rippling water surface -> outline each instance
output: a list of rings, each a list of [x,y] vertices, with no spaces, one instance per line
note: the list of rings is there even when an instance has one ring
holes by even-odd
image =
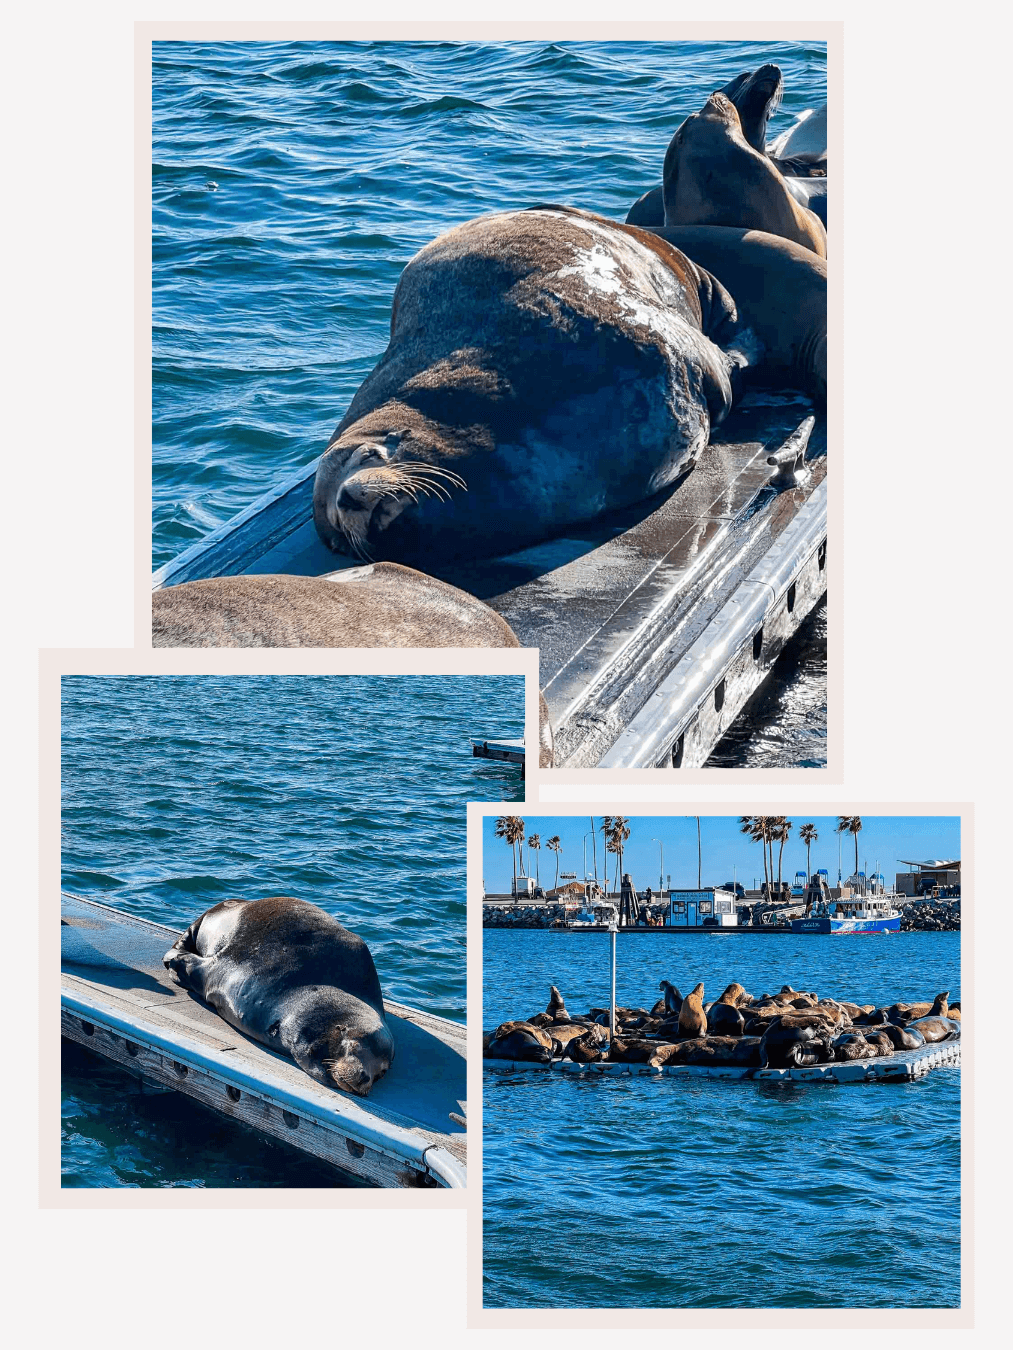
[[[517,768],[472,758],[469,737],[523,735],[523,677],[160,676],[64,678],[62,728],[62,864],[64,889],[181,930],[220,899],[288,894],[319,904],[368,941],[386,996],[462,1022],[465,1017],[465,804],[469,799],[520,800],[524,792]],[[124,1106],[124,1094],[139,1092],[117,1069],[96,1067],[92,1056],[72,1051],[64,1086],[64,1184],[217,1184],[304,1185],[291,1179],[301,1163],[294,1150],[267,1151],[259,1173],[253,1165],[261,1137],[240,1132],[174,1094]],[[182,1156],[172,1147],[181,1119],[207,1147]],[[235,1139],[236,1154],[215,1141]]]
[[[956,1307],[960,1296],[960,1068],[944,1066],[911,1083],[855,1085],[746,1083],[721,1080],[484,1073],[483,1109],[484,1301],[490,1307]],[[917,933],[854,939],[783,935],[659,935],[619,935],[616,999],[630,1006],[652,1006],[662,977],[684,990],[701,979],[710,998],[736,979],[754,994],[792,987],[880,1003],[960,990],[960,934]],[[544,1009],[550,982],[558,985],[572,1013],[608,1002],[609,993],[608,935],[525,930],[486,930],[483,943],[483,1026]]]
[[[799,111],[826,101],[826,51],[822,44],[782,43],[156,43],[153,47],[153,409],[153,566],[158,567],[243,509],[278,480],[321,454],[356,390],[388,344],[391,296],[407,260],[439,233],[486,212],[552,201],[586,207],[621,221],[634,199],[659,180],[665,151],[677,123],[737,73],[774,60],[785,74],[785,100],[770,122],[771,137],[792,124]],[[787,758],[797,746],[767,746],[767,763],[803,764],[810,746]],[[814,717],[804,690],[791,703]]]

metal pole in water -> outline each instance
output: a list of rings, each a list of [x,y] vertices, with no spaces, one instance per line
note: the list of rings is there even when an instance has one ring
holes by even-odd
[[[617,926],[614,916],[610,921],[609,929],[610,939],[611,973],[610,1020],[610,1044],[615,1040],[616,1006],[616,946]]]

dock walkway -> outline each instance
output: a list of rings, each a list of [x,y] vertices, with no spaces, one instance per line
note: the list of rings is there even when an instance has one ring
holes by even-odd
[[[601,1063],[580,1064],[569,1060],[554,1059],[550,1064],[492,1059],[483,1060],[484,1067],[493,1072],[515,1072],[526,1071],[629,1076],[665,1076],[687,1079],[701,1077],[756,1081],[787,1081],[847,1083],[873,1081],[905,1081],[917,1078],[937,1067],[960,1064],[960,1040],[933,1044],[875,1059],[828,1063],[806,1068],[765,1069],[735,1066],[701,1066],[681,1065],[654,1067],[647,1064]]]
[[[161,958],[180,934],[175,930],[66,893],[62,896],[61,1033],[142,1078],[187,1094],[224,1116],[239,1120],[380,1187],[466,1186],[466,1028],[462,1025],[385,999],[385,1008],[397,1051],[391,1069],[364,1100],[319,1085],[288,1059],[243,1036],[205,1003],[173,981]]]

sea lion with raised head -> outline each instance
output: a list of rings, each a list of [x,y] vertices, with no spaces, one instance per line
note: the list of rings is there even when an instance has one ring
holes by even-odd
[[[760,340],[761,350],[745,373],[748,378],[800,388],[821,404],[826,404],[827,376],[827,263],[811,251],[786,239],[756,230],[716,226],[662,227],[648,232],[665,239],[722,282],[735,301],[740,329],[749,330]]]
[[[481,217],[444,233],[408,262],[394,295],[389,348],[356,394],[317,466],[313,519],[324,543],[340,552],[405,561],[491,557],[562,535],[567,528],[645,499],[672,483],[697,460],[732,401],[731,375],[746,358],[721,346],[735,327],[735,308],[727,293],[671,246],[641,232],[574,208],[543,205]]]
[[[569,1022],[570,1016],[566,1009],[564,1000],[556,986],[550,984],[550,999],[545,1011],[555,1020]]]
[[[798,203],[781,175],[767,157],[753,149],[744,138],[736,108],[726,96],[716,92],[698,113],[688,118],[676,132],[666,154],[663,171],[663,196],[666,226],[709,225],[753,229],[783,236],[825,258],[827,254],[827,235],[820,219]]]
[[[664,998],[664,1009],[666,1013],[678,1015],[682,1009],[683,999],[677,988],[667,980],[661,980],[659,987],[663,992]]]
[[[380,984],[367,944],[318,906],[290,897],[274,897],[255,901],[226,900],[203,912],[165,954],[163,963],[181,985],[209,1003],[226,1021],[271,1049],[290,1056],[306,1073],[323,1084],[364,1097],[394,1060],[394,1040],[386,1021]]]
[[[690,993],[685,996],[679,1014],[679,1039],[698,1038],[707,1034],[708,1026],[707,1017],[703,1009],[704,984],[699,982]]]

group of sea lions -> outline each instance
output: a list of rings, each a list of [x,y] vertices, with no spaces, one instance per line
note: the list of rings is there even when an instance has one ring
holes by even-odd
[[[639,202],[625,224],[564,205],[545,204],[483,216],[448,231],[420,251],[405,267],[393,298],[389,347],[354,397],[318,464],[312,512],[319,535],[331,549],[360,558],[367,567],[317,578],[235,576],[166,587],[154,595],[154,646],[423,646],[518,645],[508,625],[475,598],[411,569],[512,552],[659,493],[695,465],[748,375],[805,390],[820,403],[826,396],[826,232],[805,187],[825,174],[826,150],[772,159],[764,150],[766,124],[784,83],[776,65],[739,76],[679,126],[668,149],[654,216]]]
[[[610,1009],[592,1007],[585,1015],[570,1015],[556,986],[551,986],[548,1008],[528,1019],[505,1022],[483,1038],[484,1057],[546,1063],[560,1057],[580,1063],[598,1062],[645,1063],[654,1067],[678,1064],[705,1066],[730,1065],[760,1068],[807,1067],[828,1062],[875,1058],[960,1037],[960,1003],[949,1004],[948,991],[938,994],[933,1001],[879,1007],[826,998],[785,985],[778,994],[753,997],[737,982],[730,983],[717,1000],[705,1005],[702,982],[684,997],[668,980],[660,981],[663,996],[651,1009],[616,1007],[616,1036],[609,1040]]]

